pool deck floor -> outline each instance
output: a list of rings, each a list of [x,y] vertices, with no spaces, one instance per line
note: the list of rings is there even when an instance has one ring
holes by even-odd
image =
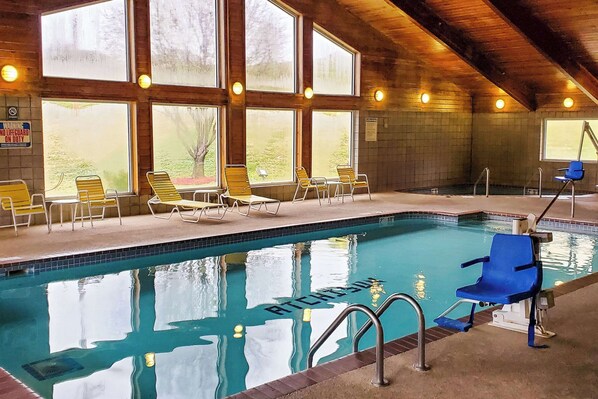
[[[593,275],[581,282],[566,283],[561,292],[574,291],[557,298],[557,306],[549,311],[550,325],[559,335],[548,341],[552,348],[541,350],[527,348],[525,335],[487,326],[477,326],[468,333],[447,336],[427,346],[427,359],[433,370],[423,373],[410,369],[416,355],[413,350],[386,359],[386,375],[392,381],[389,387],[375,388],[368,383],[374,373],[371,365],[337,376],[329,375],[325,378],[305,379],[305,383],[279,390],[270,385],[262,389],[254,389],[235,396],[241,399],[274,398],[300,388],[288,398],[433,398],[437,397],[508,398],[598,398],[598,309],[598,279]],[[52,233],[48,234],[45,226],[21,227],[17,238],[12,229],[0,229],[0,265],[14,262],[176,241],[186,239],[233,234],[280,227],[404,212],[436,212],[444,214],[460,214],[480,211],[524,216],[530,213],[540,214],[552,198],[505,196],[478,197],[430,195],[387,192],[373,194],[372,202],[363,194],[356,195],[354,203],[349,199],[342,203],[333,199],[332,203],[319,206],[316,199],[298,203],[283,202],[277,216],[252,211],[250,218],[229,212],[222,221],[203,220],[198,223],[183,223],[176,214],[168,221],[154,218],[150,215],[126,217],[120,227],[117,217],[94,222],[94,228],[77,224],[72,232],[70,223],[54,224]],[[560,198],[546,215],[550,218],[598,225],[598,193],[577,197],[575,219],[570,219],[570,200]],[[0,369],[0,399],[18,397],[18,385],[5,382]]]

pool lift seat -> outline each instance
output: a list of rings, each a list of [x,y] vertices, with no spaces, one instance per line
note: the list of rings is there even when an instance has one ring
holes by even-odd
[[[536,259],[532,237],[524,235],[496,234],[493,238],[490,255],[463,263],[460,268],[465,268],[482,262],[482,274],[474,284],[456,289],[456,296],[460,299],[434,320],[439,326],[466,332],[473,326],[475,308],[477,304],[481,306],[501,304],[506,305],[515,304],[526,299],[531,299],[531,304],[529,308],[528,343],[529,347],[536,347],[534,343],[536,318],[536,296],[540,293],[542,282],[542,262]],[[472,305],[468,321],[455,320],[445,316],[463,303],[471,303]]]

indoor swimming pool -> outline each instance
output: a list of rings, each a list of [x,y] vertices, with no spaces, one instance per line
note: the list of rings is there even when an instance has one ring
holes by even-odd
[[[206,249],[16,277],[0,279],[0,365],[45,398],[220,398],[305,369],[308,348],[346,306],[358,302],[375,308],[390,294],[400,292],[413,296],[422,306],[428,324],[454,301],[455,288],[475,282],[481,270],[477,266],[460,270],[459,263],[488,254],[494,233],[510,233],[510,224],[496,221],[469,221],[457,223],[428,219],[405,219],[383,224],[368,225],[254,241]],[[542,245],[545,288],[592,273],[598,260],[596,253],[597,236],[554,231],[554,242]],[[314,356],[316,365],[351,353],[352,336],[366,320],[354,312]],[[416,332],[417,319],[409,305],[398,301],[382,318],[386,341]],[[374,346],[372,330],[361,340],[361,348]]]

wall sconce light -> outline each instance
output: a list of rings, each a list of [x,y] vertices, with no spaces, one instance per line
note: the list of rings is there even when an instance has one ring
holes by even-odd
[[[495,105],[498,110],[499,108],[499,110],[504,108],[505,106],[505,101],[502,99],[497,99]]]
[[[14,66],[10,65],[4,65],[1,70],[0,74],[3,80],[7,82],[15,82],[18,77],[18,72],[16,68]]]
[[[240,82],[235,82],[232,87],[232,90],[234,94],[239,95],[243,92],[243,84]]]
[[[146,366],[150,368],[154,366],[155,364],[155,353],[149,352],[151,353],[147,353],[144,355]]]
[[[374,98],[377,102],[381,102],[384,98],[384,92],[381,90],[376,90],[374,94]]]
[[[430,95],[427,93],[423,93],[421,96],[421,101],[423,104],[427,104],[430,100]]]
[[[571,108],[574,104],[574,100],[572,98],[568,97],[564,99],[563,103],[564,107],[569,108]]]
[[[314,94],[313,89],[310,87],[306,87],[304,91],[304,96],[306,99],[310,99],[313,98]]]
[[[147,74],[143,74],[139,76],[137,80],[138,85],[142,88],[145,89],[149,88],[151,86],[152,82],[151,78]]]
[[[243,325],[239,325],[241,324],[234,326],[234,332],[233,337],[238,339],[243,337],[243,332],[244,328]]]
[[[311,320],[311,316],[312,312],[310,308],[305,308],[303,311],[303,316],[302,318],[303,322],[310,322]]]

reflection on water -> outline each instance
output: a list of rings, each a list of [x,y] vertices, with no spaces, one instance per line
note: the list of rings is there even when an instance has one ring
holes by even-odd
[[[64,398],[168,398],[172,397],[217,398],[265,383],[304,368],[309,347],[350,303],[364,303],[376,309],[390,293],[405,292],[419,299],[429,322],[454,299],[455,288],[476,280],[479,270],[459,270],[460,262],[487,254],[495,227],[487,223],[476,228],[412,221],[358,235],[351,235],[277,246],[79,279],[38,284],[34,279],[23,287],[0,290],[0,343],[15,350],[0,352],[0,364],[45,397]],[[554,232],[555,241],[542,247],[546,283],[550,285],[592,272],[595,255],[596,237]],[[351,338],[365,320],[353,312],[314,356],[317,364],[351,352]],[[83,367],[40,382],[24,371],[22,365],[59,357],[72,358]],[[386,339],[392,339],[415,331],[417,322],[408,308],[398,304],[396,314],[383,316]],[[373,346],[373,332],[365,336],[365,346]],[[274,305],[286,310],[278,312],[267,311]]]

